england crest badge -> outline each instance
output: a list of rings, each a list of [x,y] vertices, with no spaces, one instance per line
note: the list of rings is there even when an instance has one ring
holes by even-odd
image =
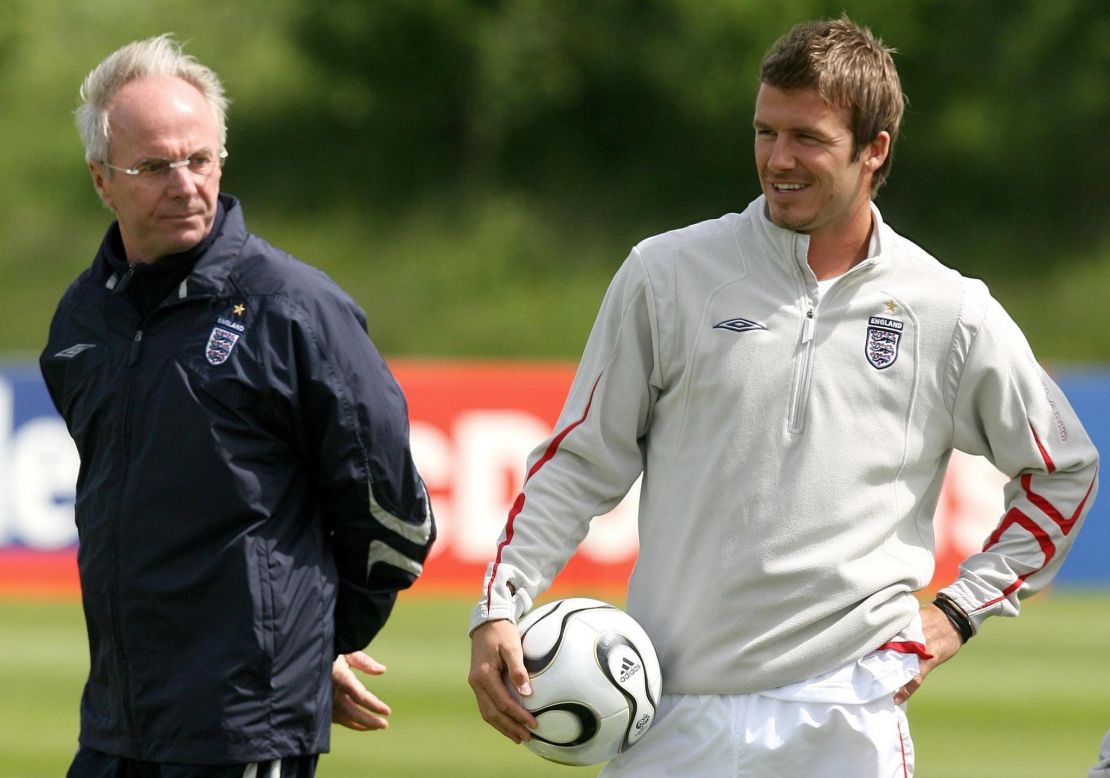
[[[211,332],[205,350],[206,360],[213,365],[220,365],[227,361],[240,336],[238,333],[220,326],[214,326]]]
[[[885,369],[894,364],[898,356],[901,336],[904,324],[900,321],[880,316],[872,316],[869,320],[865,349],[867,361],[875,368],[880,370]]]

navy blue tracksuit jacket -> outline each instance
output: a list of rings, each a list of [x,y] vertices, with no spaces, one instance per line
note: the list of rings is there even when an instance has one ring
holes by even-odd
[[[80,741],[91,748],[131,758],[162,762],[243,763],[328,750],[332,662],[338,653],[365,648],[387,619],[397,593],[418,577],[435,533],[429,501],[409,451],[407,408],[403,394],[367,335],[364,314],[329,278],[247,232],[237,200],[221,194],[221,220],[181,283],[145,312],[123,290],[129,280],[107,237],[92,265],[64,292],[40,364],[51,395],[77,446],[81,461],[76,493],[80,574],[92,665],[82,698]]]

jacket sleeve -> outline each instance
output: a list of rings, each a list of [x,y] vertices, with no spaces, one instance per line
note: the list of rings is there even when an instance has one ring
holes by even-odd
[[[298,353],[300,400],[318,495],[319,512],[328,530],[339,577],[335,622],[335,652],[346,653],[366,647],[387,620],[398,592],[412,585],[420,574],[436,533],[429,497],[411,457],[407,405],[404,395],[367,334],[364,315],[350,299],[337,292],[337,299],[329,300],[296,328],[293,346]]]
[[[587,534],[590,520],[611,510],[623,497],[643,470],[641,445],[659,389],[658,335],[654,297],[638,251],[634,251],[617,273],[604,298],[568,396],[552,436],[530,453],[526,481],[510,512],[493,559],[487,567],[481,598],[471,616],[470,631],[486,621],[500,619],[517,620],[550,584]]]
[[[991,615],[1016,616],[1022,599],[1046,588],[1059,569],[1097,492],[1098,455],[1083,426],[1059,388],[1036,361],[1022,333],[997,302],[984,292],[981,327],[966,339],[966,358],[954,403],[955,448],[984,457],[1011,479],[1004,489],[1005,511],[981,550],[964,561],[957,581],[942,590],[968,614],[975,630]]]

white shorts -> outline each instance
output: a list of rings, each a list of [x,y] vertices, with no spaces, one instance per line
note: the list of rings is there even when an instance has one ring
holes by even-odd
[[[768,778],[913,778],[914,753],[904,709],[893,702],[893,693],[918,673],[918,656],[883,649],[843,667],[804,682],[762,693],[730,695],[663,695],[658,715],[649,732],[632,749],[612,760],[601,773],[601,778]]]

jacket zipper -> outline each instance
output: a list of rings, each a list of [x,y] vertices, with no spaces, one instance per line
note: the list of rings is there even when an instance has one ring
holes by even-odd
[[[130,679],[131,675],[131,661],[125,649],[119,604],[120,597],[121,531],[118,520],[112,524],[112,534],[114,563],[112,589],[112,627],[119,656],[120,677],[119,682],[119,691],[125,726],[131,735],[136,735]],[[121,432],[123,457],[125,462],[130,461],[131,429],[131,410],[134,388],[134,376],[132,368],[140,359],[145,322],[141,322],[133,336],[127,362],[127,373]],[[123,467],[123,482],[120,488],[121,503],[126,497],[129,468]]]
[[[816,346],[815,335],[817,320],[817,310],[822,299],[834,290],[831,286],[816,303],[811,302],[805,287],[805,279],[801,278],[801,293],[805,306],[805,316],[803,320],[800,343],[801,352],[795,370],[788,421],[788,431],[795,434],[803,432],[810,388],[810,380]],[[834,286],[840,286],[846,277],[859,273],[874,266],[874,260],[869,258],[851,268],[834,282]]]
[[[816,306],[808,305],[802,324],[799,361],[795,371],[794,384],[791,397],[790,416],[788,420],[788,430],[792,433],[801,433],[804,429],[809,390],[810,378],[815,347]]]
[[[143,329],[139,328],[136,332],[132,342],[128,362],[129,367],[134,365],[138,362],[141,355],[141,348],[143,336]]]

